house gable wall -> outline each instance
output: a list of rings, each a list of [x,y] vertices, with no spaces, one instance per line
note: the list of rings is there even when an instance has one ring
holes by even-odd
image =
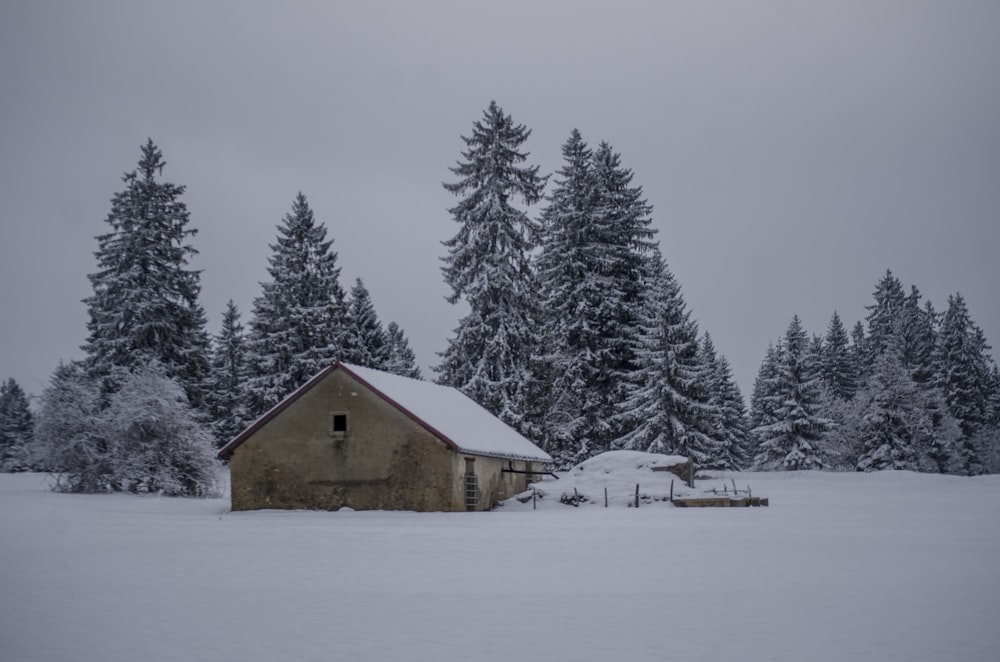
[[[454,468],[461,458],[425,428],[341,371],[332,372],[255,432],[232,453],[231,462],[233,510],[270,508],[335,510],[344,506],[359,509],[465,510],[462,472]],[[348,432],[341,438],[331,435],[330,417],[333,412],[348,412]]]

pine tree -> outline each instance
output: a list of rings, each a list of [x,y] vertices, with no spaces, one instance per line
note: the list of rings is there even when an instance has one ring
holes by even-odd
[[[703,419],[707,424],[705,428],[708,436],[712,441],[711,447],[706,449],[707,461],[701,466],[706,469],[735,470],[744,464],[745,460],[747,427],[746,423],[745,406],[738,388],[733,380],[730,367],[726,358],[717,354],[710,334],[706,332],[703,336],[699,352],[700,361],[705,371],[704,384]]]
[[[866,362],[861,365],[873,366],[875,361],[884,351],[893,346],[899,334],[906,297],[901,283],[888,269],[885,276],[879,281],[873,294],[876,303],[866,307],[869,312],[867,317],[868,331],[866,343]]]
[[[989,418],[991,362],[988,352],[990,348],[981,330],[972,320],[961,293],[949,297],[947,310],[942,319],[938,357],[939,383],[949,410],[959,422],[966,436],[972,436]]]
[[[239,310],[233,301],[229,300],[223,316],[221,330],[214,339],[211,357],[210,387],[207,399],[209,412],[217,445],[221,447],[243,430],[250,421],[245,384],[249,374],[247,362],[244,332]]]
[[[755,379],[753,391],[751,397],[751,412],[750,423],[752,430],[775,422],[779,403],[777,394],[779,382],[779,365],[783,352],[783,347],[780,340],[777,345],[770,343]]]
[[[340,269],[336,266],[337,254],[331,250],[333,240],[327,240],[326,226],[316,222],[305,196],[299,192],[290,211],[279,226],[277,242],[271,245],[268,270],[271,280],[262,284],[262,293],[255,301],[247,347],[248,360],[253,370],[247,385],[251,417],[260,415],[316,373],[340,358],[345,326],[344,293],[339,283]]]
[[[867,376],[867,372],[865,368],[868,354],[868,342],[862,322],[858,321],[852,329],[851,334],[851,354],[854,363],[857,367],[856,378],[857,376],[857,389],[861,388]]]
[[[535,365],[536,382],[542,382],[542,443],[566,465],[623,444],[644,444],[658,447],[658,441],[623,438],[633,426],[619,406],[629,391],[639,388],[640,353],[645,317],[652,318],[650,289],[658,263],[648,206],[639,187],[632,185],[633,173],[621,166],[620,157],[605,142],[593,153],[575,129],[563,147],[564,163],[543,215],[542,250],[537,264],[542,298],[544,348]]]
[[[538,166],[522,166],[528,155],[520,149],[531,133],[524,125],[518,125],[493,101],[480,121],[474,123],[472,136],[462,138],[468,148],[462,153],[464,159],[450,170],[460,179],[443,187],[462,198],[449,212],[460,227],[456,235],[443,243],[448,250],[442,271],[451,292],[447,299],[452,304],[464,298],[471,311],[461,320],[436,369],[439,383],[456,387],[502,420],[518,428],[525,427],[525,389],[529,379],[529,360],[533,353],[535,318],[534,283],[529,257],[538,240],[538,224],[513,204],[519,199],[525,206],[537,203],[542,195],[545,179],[538,175]]]
[[[597,356],[600,330],[591,324],[593,302],[599,300],[598,273],[594,265],[593,249],[586,240],[592,222],[594,190],[592,153],[575,128],[562,148],[565,165],[556,173],[557,178],[542,215],[541,251],[537,263],[537,278],[541,292],[541,345],[536,351],[531,364],[536,407],[532,411],[533,435],[547,451],[567,466],[589,456],[593,442],[587,431],[597,428],[601,420],[608,421],[607,411],[597,412],[598,400],[595,396],[597,373],[591,364]]]
[[[383,369],[387,372],[415,379],[422,379],[421,371],[417,365],[416,358],[402,329],[394,322],[390,322],[386,329],[386,351],[387,358]]]
[[[850,400],[857,390],[857,378],[858,366],[851,350],[848,334],[837,312],[835,310],[828,325],[827,332],[823,342],[821,368],[824,381],[829,392],[835,397],[841,400]]]
[[[935,365],[937,337],[937,316],[930,301],[923,308],[920,303],[921,296],[916,286],[911,286],[911,292],[904,301],[899,329],[901,344],[901,360],[905,368],[909,370],[911,376],[918,385],[928,386],[933,383],[936,371]]]
[[[347,309],[347,322],[348,330],[345,337],[342,360],[360,366],[384,370],[388,359],[388,350],[386,333],[377,317],[370,295],[361,278],[358,278],[351,290],[349,303]]]
[[[204,383],[208,370],[207,356],[208,344],[204,312],[199,303],[200,273],[187,267],[189,260],[196,252],[187,240],[197,232],[188,227],[189,213],[181,199],[185,187],[158,180],[165,163],[159,150],[150,139],[143,147],[138,169],[124,175],[125,189],[114,196],[107,220],[111,231],[98,237],[97,272],[89,276],[94,293],[85,300],[89,312],[86,367],[91,376],[98,380],[105,396],[117,390],[129,368],[156,359],[181,383],[194,406],[202,407]]]
[[[36,469],[35,464],[33,437],[33,419],[27,398],[21,386],[11,377],[0,386],[0,472],[18,472]]]
[[[950,471],[957,467],[955,461],[958,431],[954,424],[935,424],[926,403],[927,398],[902,362],[902,347],[887,346],[876,360],[869,383],[859,396],[863,406],[859,431],[860,453],[856,466],[859,471],[898,469],[930,471]]]
[[[705,389],[708,376],[699,352],[698,329],[687,310],[676,279],[664,263],[658,259],[660,267],[653,284],[651,300],[637,350],[641,368],[630,375],[626,382],[628,391],[620,406],[624,435],[615,443],[618,448],[688,455],[699,467],[713,463],[714,444],[707,432],[711,422],[706,410]]]
[[[776,375],[767,398],[773,422],[765,423],[754,430],[761,440],[755,462],[758,467],[768,469],[811,469],[823,467],[821,440],[831,422],[820,415],[821,382],[818,369],[809,350],[809,341],[798,317],[794,316],[785,335]]]

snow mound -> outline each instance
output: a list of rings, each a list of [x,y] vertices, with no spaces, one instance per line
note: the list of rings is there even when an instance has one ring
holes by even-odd
[[[604,505],[606,493],[608,506],[635,507],[636,485],[639,485],[640,506],[650,503],[669,501],[672,480],[674,484],[674,496],[682,496],[691,492],[677,476],[669,472],[654,472],[654,467],[669,467],[684,464],[688,461],[687,457],[632,451],[609,451],[593,457],[560,474],[559,479],[550,478],[534,483],[530,489],[506,501],[504,505],[514,509],[549,508],[564,505]]]
[[[649,471],[654,467],[669,467],[688,463],[688,457],[677,455],[668,455],[636,451],[620,450],[606,452],[588,459],[575,466],[570,472],[575,475],[580,475],[585,471],[590,473],[600,471],[608,473],[634,470],[638,472]]]

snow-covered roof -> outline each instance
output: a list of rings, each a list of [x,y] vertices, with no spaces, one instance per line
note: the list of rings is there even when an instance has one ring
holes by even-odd
[[[551,456],[462,393],[454,388],[343,363],[336,363],[316,375],[264,415],[218,452],[220,457],[228,458],[237,447],[257,430],[331,373],[337,370],[341,370],[421,425],[456,451],[474,455],[547,462],[552,460]]]

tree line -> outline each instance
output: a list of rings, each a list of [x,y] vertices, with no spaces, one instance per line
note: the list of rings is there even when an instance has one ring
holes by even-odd
[[[561,467],[610,449],[629,449],[688,455],[702,469],[897,468],[963,473],[996,471],[1000,379],[982,333],[972,321],[959,294],[941,316],[889,274],[878,285],[865,327],[859,321],[850,337],[835,313],[826,336],[809,338],[797,317],[765,354],[748,410],[726,359],[691,315],[678,281],[663,258],[649,205],[630,171],[607,141],[591,147],[575,129],[562,147],[563,164],[552,176],[542,176],[524,146],[531,132],[492,102],[472,128],[446,189],[459,199],[449,212],[459,229],[445,244],[442,271],[450,302],[469,304],[434,368],[439,383],[456,387],[550,452]],[[194,236],[181,187],[162,180],[163,156],[150,139],[142,148],[137,169],[124,175],[125,189],[113,196],[106,234],[98,235],[83,361],[59,364],[42,395],[34,422],[23,391],[10,379],[0,393],[0,469],[58,471],[60,489],[83,491],[120,490],[202,495],[213,491],[212,452],[317,372],[337,360],[422,378],[404,331],[394,322],[383,326],[361,278],[345,293],[332,241],[300,191],[280,224],[268,261],[268,273],[245,329],[235,303],[228,302],[218,335],[209,337],[200,298],[200,272],[190,268]]]
[[[3,386],[2,452],[4,470],[48,470],[58,475],[57,489],[69,491],[125,491],[188,495],[209,495],[218,489],[214,451],[315,373],[338,359],[417,378],[421,374],[404,332],[395,322],[383,327],[361,278],[346,294],[339,281],[340,271],[325,225],[317,222],[305,196],[300,192],[281,223],[269,257],[268,275],[254,304],[248,330],[243,327],[238,309],[231,300],[223,315],[220,333],[210,338],[200,300],[200,274],[188,264],[196,251],[190,240],[195,234],[182,196],[185,188],[162,180],[163,153],[150,139],[142,148],[138,168],[123,175],[124,189],[113,196],[105,233],[97,237],[97,271],[89,275],[93,293],[86,300],[88,319],[83,360],[58,365],[43,392],[34,422],[23,391],[11,379]]]
[[[943,315],[913,285],[907,294],[902,282],[888,270],[875,289],[864,325],[860,320],[849,334],[835,311],[824,336],[809,336],[796,315],[783,336],[769,346],[755,382],[751,400],[751,424],[755,467],[763,469],[824,469],[858,470],[901,469],[969,475],[1000,471],[1000,374],[982,330],[972,319],[962,294],[950,295]]]

